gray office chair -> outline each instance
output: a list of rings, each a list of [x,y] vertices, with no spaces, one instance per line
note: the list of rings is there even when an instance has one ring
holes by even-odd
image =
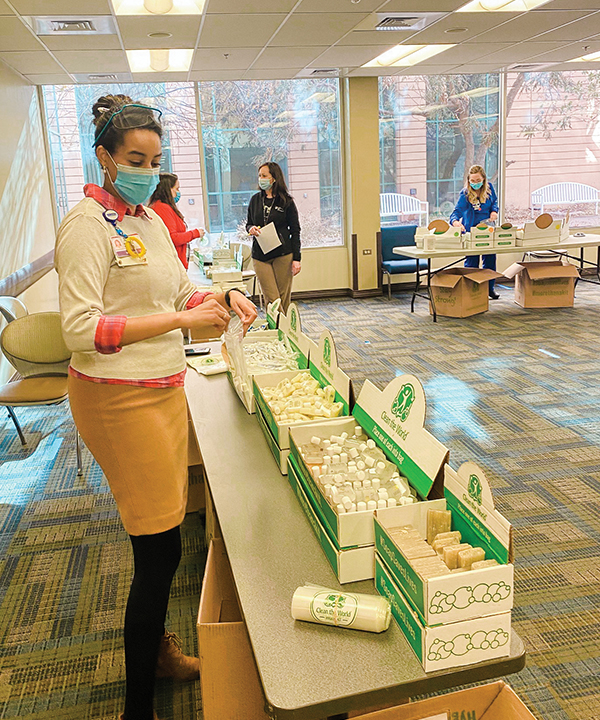
[[[18,318],[26,316],[28,313],[27,309],[23,302],[16,298],[11,296],[0,296],[0,313],[8,323],[12,322]]]

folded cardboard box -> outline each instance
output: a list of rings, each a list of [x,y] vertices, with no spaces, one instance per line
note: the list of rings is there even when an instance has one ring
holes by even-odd
[[[501,277],[501,274],[491,270],[474,268],[450,268],[434,274],[431,279],[431,291],[437,315],[461,318],[484,312],[489,309],[488,288],[488,281]],[[430,313],[433,314],[433,309],[430,302]]]
[[[425,625],[411,603],[397,584],[389,571],[388,567],[376,552],[375,557],[375,584],[377,592],[390,600],[393,616],[426,672],[432,672],[486,661],[510,655],[511,625],[511,612],[507,612],[463,621],[432,626]]]
[[[528,262],[515,263],[504,272],[504,276],[508,278],[515,278],[515,302],[523,308],[549,308],[572,307],[574,303],[574,295],[575,281],[579,276],[577,268],[573,265],[556,261]]]
[[[265,699],[248,636],[237,598],[231,570],[222,539],[213,539],[210,544],[202,586],[197,626],[200,667],[200,679],[202,698],[202,712],[204,720],[267,720],[269,716],[265,711]]]
[[[452,512],[452,530],[461,531],[461,542],[484,549],[486,559],[495,559],[499,564],[493,567],[424,578],[415,570],[411,561],[395,543],[389,533],[389,529],[411,524],[424,539],[427,535],[427,504],[423,503],[397,508],[380,509],[375,512],[375,539],[376,549],[393,580],[412,605],[423,625],[430,626],[478,618],[489,614],[510,612],[514,602],[514,569],[511,525],[496,509],[489,484],[482,469],[470,461],[455,471],[447,464],[445,468],[444,507]]]
[[[359,716],[361,720],[428,720],[441,714],[443,720],[535,720],[534,716],[523,703],[508,684],[502,681],[492,683],[452,693],[440,695],[423,700]]]
[[[366,546],[342,549],[328,526],[319,510],[319,506],[308,488],[304,487],[300,479],[298,469],[295,465],[292,457],[289,457],[287,474],[288,480],[313,531],[319,542],[328,561],[340,584],[371,579],[375,577],[374,558],[375,552],[373,544]]]
[[[298,367],[302,369],[309,368],[309,355],[311,350],[314,345],[306,335],[302,331],[300,316],[298,308],[295,303],[291,303],[288,308],[287,315],[279,310],[279,305],[272,308],[271,312],[278,311],[278,329],[281,339],[285,336],[292,347],[299,355]]]

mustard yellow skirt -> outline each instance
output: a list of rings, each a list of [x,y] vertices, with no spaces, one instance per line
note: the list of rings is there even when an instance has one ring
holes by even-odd
[[[91,452],[106,476],[126,531],[133,536],[161,533],[179,525],[184,518],[187,499],[188,447],[188,429],[185,393],[183,388],[151,388],[96,383],[68,376],[69,397],[74,421],[85,444]]]

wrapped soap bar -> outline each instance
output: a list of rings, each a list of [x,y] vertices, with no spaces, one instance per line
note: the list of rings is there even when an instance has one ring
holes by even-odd
[[[442,560],[436,555],[434,557],[422,558],[417,558],[411,561],[412,567],[417,571],[419,575],[425,579],[449,574],[449,570]]]
[[[292,600],[291,612],[293,619],[379,633],[388,629],[391,619],[391,609],[389,601],[385,598],[380,596],[354,593],[348,593],[316,586],[306,585],[295,590]]]
[[[460,531],[452,531],[448,532],[438,533],[434,539],[434,542],[440,540],[444,540],[450,538],[456,538],[458,543],[462,542],[461,541],[461,535]]]
[[[427,515],[427,542],[431,544],[438,534],[451,531],[451,512],[446,510],[428,510]]]
[[[458,556],[458,566],[468,568],[466,569],[471,569],[473,563],[485,560],[485,552],[483,548],[477,547],[472,547],[472,548],[459,551]]]
[[[432,543],[432,547],[440,557],[443,553],[443,549],[448,546],[460,544],[458,537],[451,537],[439,539],[439,535]]]
[[[462,544],[446,546],[443,550],[443,560],[448,567],[452,570],[458,567],[458,555],[460,551],[472,548],[471,544],[465,543],[460,543]]]
[[[473,570],[477,570],[486,568],[491,567],[497,566],[500,564],[494,559],[488,559],[486,560],[476,561],[472,563],[471,568]]]

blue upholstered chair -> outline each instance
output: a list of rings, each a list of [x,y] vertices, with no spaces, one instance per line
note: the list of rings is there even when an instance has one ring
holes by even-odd
[[[427,261],[422,259],[417,260],[392,253],[394,247],[415,245],[415,237],[416,226],[393,226],[381,228],[381,259],[380,264],[381,272],[387,276],[388,292],[388,299],[391,299],[391,276],[397,274],[416,273],[416,290],[420,284],[418,270],[427,269]]]

